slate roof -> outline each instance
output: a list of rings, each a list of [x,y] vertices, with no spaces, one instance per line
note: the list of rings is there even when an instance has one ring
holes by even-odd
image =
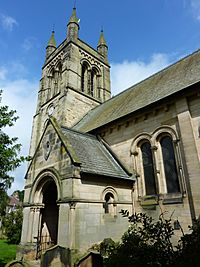
[[[88,132],[129,114],[133,112],[137,111],[145,107],[182,90],[187,87],[200,81],[200,49],[192,54],[184,58],[176,63],[153,75],[141,82],[133,86],[90,111],[89,113],[72,128],[79,130],[83,132]]]
[[[133,178],[129,172],[125,169],[115,157],[106,147],[101,140],[98,140],[96,136],[85,134],[63,127],[61,127],[62,132],[67,140],[66,140],[68,145],[69,143],[80,163],[81,168],[81,172],[94,174],[126,179],[132,180]]]

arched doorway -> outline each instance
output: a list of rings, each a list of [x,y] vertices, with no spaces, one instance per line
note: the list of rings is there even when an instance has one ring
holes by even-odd
[[[58,208],[57,202],[58,194],[56,185],[53,179],[51,179],[45,183],[42,189],[43,200],[42,201],[44,205],[44,207],[41,211],[41,224],[39,240],[38,256],[40,256],[42,252],[43,252],[50,247],[57,244],[58,226],[59,206]]]

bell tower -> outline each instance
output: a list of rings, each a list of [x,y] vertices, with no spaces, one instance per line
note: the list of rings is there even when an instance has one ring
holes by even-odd
[[[55,34],[54,30],[52,33],[46,48],[46,55],[44,64],[42,68],[42,75],[40,83],[36,113],[34,117],[31,142],[30,155],[33,155],[34,152],[41,136],[47,120],[49,116],[53,115],[61,125],[71,127],[79,121],[89,111],[98,105],[109,99],[111,94],[110,89],[110,68],[107,55],[108,48],[102,31],[100,37],[96,50],[80,39],[79,38],[79,20],[76,13],[76,8],[73,8],[72,14],[67,25],[67,35],[65,40],[58,46],[56,46]]]

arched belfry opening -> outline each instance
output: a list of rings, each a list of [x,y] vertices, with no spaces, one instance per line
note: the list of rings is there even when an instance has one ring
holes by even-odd
[[[39,233],[40,252],[44,251],[50,247],[57,244],[58,228],[58,224],[59,208],[57,204],[58,195],[57,188],[56,184],[53,179],[49,179],[43,186],[42,191],[42,201],[43,207],[41,210],[41,225]]]

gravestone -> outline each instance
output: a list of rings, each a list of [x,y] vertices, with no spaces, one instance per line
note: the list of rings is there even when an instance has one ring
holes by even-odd
[[[5,265],[5,267],[28,267],[30,266],[26,263],[18,260],[14,260],[10,262]]]
[[[79,262],[74,266],[77,267],[103,267],[103,259],[101,255],[99,254],[101,253],[95,252],[89,252],[86,256],[79,260]]]
[[[41,262],[40,266],[43,267],[71,267],[71,254],[70,249],[67,249],[62,247],[58,245],[57,245],[53,247],[52,247],[46,251],[45,252],[42,256],[41,258]]]

